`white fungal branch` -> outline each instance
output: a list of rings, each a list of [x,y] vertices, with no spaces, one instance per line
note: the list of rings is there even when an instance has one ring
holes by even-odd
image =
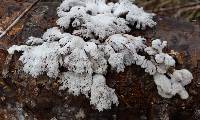
[[[152,20],[154,15],[154,14],[150,13],[146,13],[142,8],[138,8],[138,7],[127,0],[121,0],[117,3],[106,3],[106,0],[79,0],[81,1],[75,0],[65,0],[60,6],[58,9],[58,16],[60,17],[57,22],[58,25],[67,29],[71,26],[71,27],[75,29],[73,33],[73,34],[89,38],[93,38],[98,37],[102,39],[104,39],[109,36],[115,34],[119,34],[128,32],[131,30],[128,26],[129,23],[129,25],[133,25],[137,22],[136,28],[141,29],[139,28],[145,29],[146,26],[151,27],[155,26],[157,24]],[[125,18],[120,16],[122,16],[125,15]]]
[[[18,59],[24,64],[23,71],[30,74],[34,77],[36,77],[39,75],[43,74],[43,72],[47,72],[47,75],[50,77],[57,77],[59,72],[59,63],[60,55],[58,52],[58,51],[60,48],[59,44],[57,42],[47,43],[46,42],[41,45],[37,46],[25,46],[27,45],[19,46],[13,46],[7,51],[11,54],[15,52],[13,51],[23,51],[23,55]]]
[[[159,40],[160,39],[153,40],[150,46],[147,45],[146,39],[140,36],[135,37],[127,33],[132,29],[128,26],[136,24],[136,28],[152,27],[157,24],[152,20],[154,15],[155,14],[144,12],[143,8],[138,8],[137,6],[126,0],[119,0],[119,2],[113,3],[108,3],[104,0],[64,0],[58,9],[58,16],[61,17],[57,20],[57,24],[61,27],[67,29],[73,29],[72,33],[63,32],[62,28],[55,27],[48,29],[41,38],[29,37],[25,45],[21,45],[19,46],[15,45],[9,48],[8,52],[13,55],[15,51],[19,51],[23,52],[19,60],[23,63],[23,71],[35,77],[37,77],[45,73],[50,77],[56,78],[59,77],[61,82],[60,90],[65,90],[66,88],[70,94],[77,95],[83,94],[90,99],[90,104],[94,105],[97,110],[102,111],[105,109],[110,109],[112,104],[118,105],[118,99],[114,89],[110,88],[106,85],[106,80],[104,76],[107,72],[108,66],[119,73],[124,71],[125,67],[134,64],[139,66],[147,72],[148,74],[153,75],[155,83],[157,86],[158,92],[162,97],[169,98],[177,94],[183,99],[185,99],[189,96],[184,86],[190,83],[193,78],[191,73],[187,69],[175,70],[175,60],[168,54],[163,52],[165,47],[167,46],[167,42]],[[58,71],[62,66],[67,72]],[[168,72],[170,67],[174,69],[172,74]],[[141,51],[146,54],[141,55]]]
[[[116,3],[113,8],[114,10],[112,11],[114,11],[113,13],[115,16],[119,16],[126,15],[126,18],[125,19],[132,25],[134,25],[136,22],[136,28],[139,29],[141,28],[144,29],[147,27],[145,26],[152,27],[156,25],[156,24],[157,23],[152,20],[154,15],[156,15],[152,13],[148,13],[144,12],[143,8],[139,8],[135,5],[129,0],[119,0],[119,3]]]
[[[113,104],[117,105],[119,104],[118,101],[117,95],[115,94],[115,90],[111,88],[110,88],[106,85],[106,81],[104,77],[104,76],[98,74],[93,76],[93,83],[91,89],[91,96],[90,100],[91,100],[90,102],[91,104],[96,106],[96,107],[99,111],[103,111],[105,109],[111,109],[111,105]]]
[[[94,16],[90,17],[90,21],[89,19],[88,22],[83,25],[85,26],[81,28],[83,29],[78,30],[79,31],[87,31],[85,36],[83,32],[83,36],[89,37],[91,38],[90,36],[86,36],[92,34],[93,32],[93,35],[97,36],[101,39],[104,39],[109,36],[117,33],[125,33],[130,31],[130,29],[127,25],[128,21],[127,23],[124,19],[115,17],[115,16],[103,14],[101,14]],[[76,31],[75,29],[74,33],[78,34],[77,30]]]
[[[81,93],[85,95],[87,96],[85,97],[89,97],[89,93],[92,85],[92,75],[82,74],[77,74],[73,72],[67,72],[63,73],[63,74],[61,78],[63,79],[61,79],[62,85],[60,88],[60,90],[64,90],[68,88],[68,92],[73,94],[74,95],[80,95]]]
[[[187,99],[189,96],[188,92],[185,90],[184,86],[190,83],[193,78],[192,74],[187,70],[185,69],[181,69],[183,70],[175,70],[172,75],[171,73],[170,76],[172,78],[168,78],[163,74],[159,74],[159,73],[154,75],[154,80],[157,86],[158,92],[161,96],[166,98],[170,98],[175,95],[178,94],[183,99]]]

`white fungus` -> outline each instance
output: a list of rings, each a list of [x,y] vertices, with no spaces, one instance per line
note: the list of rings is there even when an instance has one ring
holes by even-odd
[[[103,0],[64,0],[58,8],[57,11],[59,18],[56,24],[62,28],[54,27],[49,29],[43,34],[42,38],[31,37],[27,40],[26,45],[14,45],[8,49],[9,54],[14,54],[15,51],[22,52],[22,54],[19,60],[23,63],[23,71],[35,77],[37,77],[45,73],[50,77],[56,78],[59,77],[61,85],[59,90],[63,90],[67,89],[70,94],[77,95],[83,94],[90,99],[90,104],[100,111],[106,109],[110,109],[112,104],[118,105],[118,99],[114,89],[110,88],[106,85],[106,80],[104,76],[107,72],[108,66],[112,69],[118,72],[123,72],[126,66],[134,64],[140,66],[144,71],[153,76],[156,86],[157,84],[158,94],[166,98],[170,98],[177,94],[183,99],[189,98],[189,95],[185,89],[184,86],[190,83],[193,78],[192,74],[187,69],[175,70],[175,60],[163,50],[167,45],[166,41],[161,41],[160,39],[152,40],[151,45],[147,44],[146,39],[140,36],[136,37],[128,34],[131,30],[130,26],[134,26],[138,29],[144,29],[147,27],[152,27],[157,24],[153,20],[154,13],[146,13],[143,9],[138,7],[127,0],[119,0],[119,2],[114,3]],[[170,66],[174,69],[174,73],[168,73]],[[64,68],[67,72],[63,72],[59,70],[60,67]],[[68,29],[73,32],[68,33],[63,32]]]
[[[97,74],[93,76],[93,83],[91,89],[91,93],[90,104],[94,105],[99,111],[103,111],[105,109],[111,109],[111,105],[113,104],[117,105],[119,104],[118,102],[118,98],[116,94],[115,95],[115,90],[111,88],[110,88],[106,85],[106,81],[104,76],[102,75]]]

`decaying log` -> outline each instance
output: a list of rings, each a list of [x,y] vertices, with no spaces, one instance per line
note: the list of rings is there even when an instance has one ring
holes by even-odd
[[[193,72],[194,77],[193,82],[185,88],[189,91],[190,97],[186,100],[182,100],[176,96],[171,99],[165,99],[159,96],[157,93],[156,87],[151,76],[147,75],[144,71],[137,66],[131,66],[126,68],[125,72],[117,74],[111,70],[107,75],[107,82],[110,87],[115,88],[120,101],[120,105],[109,110],[100,113],[92,108],[89,104],[89,101],[83,96],[78,96],[80,97],[70,95],[65,91],[59,91],[58,88],[59,85],[58,80],[51,79],[45,76],[40,76],[39,78],[35,79],[22,72],[21,68],[21,64],[18,60],[20,53],[13,55],[11,61],[5,59],[8,55],[6,49],[12,45],[17,44],[23,44],[28,37],[31,36],[40,37],[43,32],[48,28],[55,26],[55,21],[57,18],[56,13],[56,9],[59,4],[58,2],[40,2],[25,16],[22,19],[0,42],[0,58],[1,60],[0,71],[4,73],[0,77],[0,119],[5,120],[12,120],[15,118],[23,117],[27,119],[48,120],[52,119],[65,120],[83,119],[90,120],[139,120],[144,120],[148,119],[153,120],[160,119],[164,120],[173,119],[182,119],[187,120],[200,118],[200,76],[200,29],[199,25],[161,16],[157,16],[156,20],[158,23],[157,27],[143,31],[136,30],[131,32],[134,35],[140,35],[144,36],[148,39],[155,38],[159,38],[163,40],[167,40],[169,43],[169,48],[174,50],[179,53],[175,56],[178,63],[177,64],[179,68],[183,67],[188,69]],[[18,7],[19,12],[25,8],[17,3],[13,2],[13,6]],[[6,11],[8,6],[0,7],[3,11]],[[11,11],[11,17],[17,11]],[[31,1],[26,3],[31,5]]]

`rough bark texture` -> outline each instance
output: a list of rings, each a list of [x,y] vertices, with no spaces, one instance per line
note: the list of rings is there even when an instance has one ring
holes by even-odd
[[[22,72],[21,68],[21,64],[18,60],[20,53],[17,53],[12,56],[8,55],[6,49],[12,45],[17,44],[23,44],[28,36],[33,36],[40,37],[46,29],[56,25],[55,22],[57,18],[56,13],[56,9],[59,4],[59,2],[50,1],[46,2],[43,0],[38,4],[25,16],[20,21],[0,42],[0,72],[2,73],[0,76],[0,120],[16,120],[23,116],[28,120],[48,120],[52,119],[65,120],[74,120],[78,119],[95,120],[164,120],[183,120],[200,119],[200,76],[200,29],[199,25],[185,22],[180,20],[175,20],[168,17],[157,17],[156,20],[158,24],[156,28],[150,29],[143,31],[135,30],[131,32],[135,35],[140,35],[145,36],[147,39],[156,38],[169,41],[169,49],[172,49],[180,53],[176,57],[178,67],[180,68],[184,67],[192,71],[194,78],[191,84],[189,84],[186,88],[189,92],[190,97],[186,100],[182,100],[176,96],[171,99],[164,99],[157,94],[156,86],[153,81],[152,77],[146,74],[142,69],[137,66],[133,66],[127,67],[124,73],[120,73],[118,74],[112,71],[107,74],[107,82],[110,87],[115,88],[121,104],[117,107],[113,106],[112,110],[105,111],[100,113],[92,108],[89,104],[89,101],[83,96],[76,97],[68,94],[66,91],[58,91],[59,84],[57,80],[53,80],[45,76],[40,76],[39,78],[35,79]],[[31,4],[32,0],[29,0],[21,2],[23,0],[0,0],[0,26],[6,28],[16,17],[20,13],[29,5]]]

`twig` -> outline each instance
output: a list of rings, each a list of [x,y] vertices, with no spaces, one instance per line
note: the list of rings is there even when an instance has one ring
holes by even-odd
[[[200,9],[200,5],[196,5],[198,6],[193,6],[182,9],[178,10],[178,12],[173,16],[178,17],[182,14],[182,13],[193,10],[199,10]]]
[[[158,4],[157,8],[159,9],[160,8],[164,7],[166,5],[171,3],[173,1],[170,0],[165,1],[161,2],[161,4]]]
[[[196,2],[194,3],[187,3],[189,4],[179,6],[166,8],[161,8],[158,10],[154,12],[162,12],[174,10],[184,8],[193,7],[191,6],[196,6],[200,5],[200,2]]]
[[[20,16],[17,17],[12,24],[7,27],[7,29],[0,34],[0,39],[5,35],[6,35],[9,30],[18,23],[18,22],[30,9],[41,0],[36,0],[36,1],[23,11],[20,15]]]
[[[148,5],[149,6],[156,2],[158,0],[150,0],[152,1],[148,1],[141,4],[141,7],[142,5],[145,9]]]

